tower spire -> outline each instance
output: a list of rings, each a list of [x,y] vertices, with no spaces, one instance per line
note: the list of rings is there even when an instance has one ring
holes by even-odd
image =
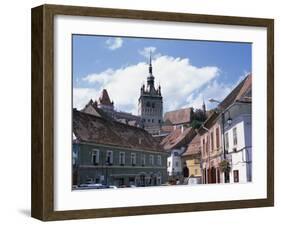
[[[206,114],[206,107],[204,99],[204,95],[203,97],[203,101],[202,108],[204,114]]]
[[[149,74],[152,75],[152,68],[151,55],[151,51],[150,49],[149,63]]]

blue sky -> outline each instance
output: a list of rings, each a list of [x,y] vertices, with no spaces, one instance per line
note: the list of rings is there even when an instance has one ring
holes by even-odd
[[[115,103],[117,110],[130,111],[136,113],[139,90],[148,75],[148,54],[151,50],[153,59],[153,72],[156,81],[156,85],[161,84],[164,101],[164,111],[172,110],[176,108],[180,108],[192,106],[196,108],[200,107],[204,98],[208,108],[215,107],[207,102],[208,98],[214,98],[222,100],[231,90],[247,73],[251,72],[252,62],[251,43],[214,42],[206,41],[178,40],[115,37],[82,35],[73,35],[73,101],[74,107],[81,108],[92,98],[93,100],[97,99],[102,89],[106,88],[111,98]]]

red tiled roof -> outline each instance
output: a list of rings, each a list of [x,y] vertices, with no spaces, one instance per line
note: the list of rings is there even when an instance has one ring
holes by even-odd
[[[107,114],[103,111],[97,107],[97,101],[93,102],[92,98],[85,106],[81,111],[82,112],[93,115],[97,117],[99,117],[108,118]]]
[[[164,125],[161,127],[161,131],[166,132],[172,132],[174,129],[175,128],[171,125]]]
[[[84,142],[94,143],[129,148],[156,151],[160,152],[163,150],[159,144],[148,132],[143,129],[137,127],[124,124],[113,120],[109,120],[105,118],[96,116],[78,111],[73,109],[73,132],[79,141]]]
[[[193,155],[196,154],[200,153],[200,135],[197,134],[188,145],[186,150],[183,154],[183,156]]]
[[[185,129],[184,130],[183,132],[181,128],[178,128],[170,133],[167,137],[164,138],[160,144],[163,146],[164,150],[170,150],[174,148],[179,148],[186,145],[195,135],[196,134],[194,130],[190,127]]]
[[[189,123],[191,121],[192,113],[193,109],[191,108],[184,108],[186,109],[181,109],[173,111],[167,112],[165,113],[164,118],[164,122],[172,123],[173,125],[180,124]]]

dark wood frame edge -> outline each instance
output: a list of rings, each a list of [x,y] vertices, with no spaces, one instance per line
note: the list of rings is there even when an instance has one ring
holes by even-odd
[[[31,186],[32,190],[31,199],[31,216],[44,221],[74,219],[106,217],[167,213],[229,209],[274,206],[274,19],[236,17],[207,15],[160,12],[116,9],[83,7],[56,5],[43,5],[32,9],[32,41],[31,45],[32,57],[32,137],[32,165],[31,169],[32,177]],[[53,105],[53,24],[55,15],[65,15],[88,16],[135,19],[185,22],[204,23],[230,25],[252,26],[267,27],[267,98],[268,102],[267,121],[267,199],[261,199],[230,201],[174,204],[168,205],[146,206],[82,210],[60,211],[54,211],[53,172]]]

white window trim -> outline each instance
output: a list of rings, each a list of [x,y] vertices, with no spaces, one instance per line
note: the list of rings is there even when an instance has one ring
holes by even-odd
[[[113,164],[113,151],[111,150],[107,150],[106,155],[106,163]],[[110,157],[110,161],[108,163],[107,161],[109,154],[110,153],[111,153]]]
[[[144,166],[146,165],[146,158],[145,154],[142,154],[141,157],[141,165]]]
[[[226,151],[229,151],[229,132],[226,132],[224,136],[225,142],[225,147]]]
[[[233,138],[232,143],[233,141],[233,147],[237,147],[238,143],[238,136],[237,127],[234,127],[232,130],[232,134]],[[235,145],[234,138],[234,134],[236,134],[236,143]],[[236,131],[236,133],[233,132]]]
[[[119,164],[121,165],[125,165],[125,152],[119,152]],[[123,158],[122,156],[123,153]]]
[[[136,153],[131,153],[131,165],[136,165]],[[134,156],[134,157],[133,158],[133,156]]]
[[[154,165],[154,155],[150,155],[149,157],[149,161],[150,165]]]
[[[98,149],[93,149],[92,152],[92,156],[91,161],[92,159],[92,164],[99,164],[99,156],[100,150]],[[96,162],[93,162],[93,156],[96,154]],[[94,153],[95,151],[95,154]]]
[[[161,155],[158,155],[157,158],[157,163],[160,167],[162,164],[162,160]]]

